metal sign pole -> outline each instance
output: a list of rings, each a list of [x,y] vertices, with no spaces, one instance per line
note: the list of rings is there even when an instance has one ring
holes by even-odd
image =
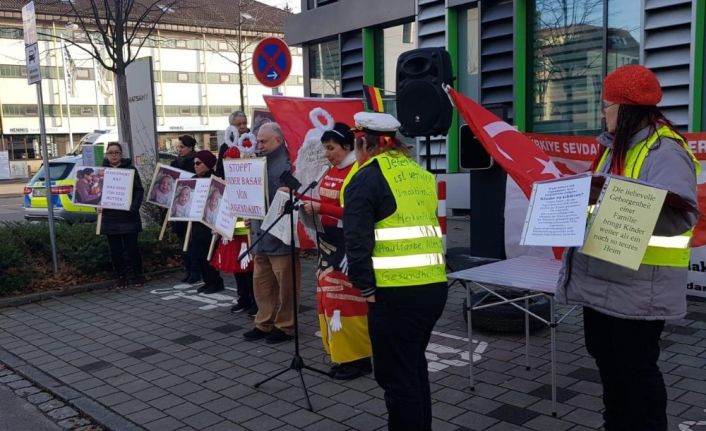
[[[48,215],[48,220],[50,241],[52,257],[53,269],[54,273],[58,273],[58,263],[55,239],[55,231],[52,196],[51,189],[51,174],[50,170],[45,125],[45,119],[43,105],[43,98],[41,81],[36,83],[38,105],[38,109],[40,125],[40,142],[43,159],[44,172]]]
[[[27,75],[29,85],[36,85],[40,128],[40,143],[43,159],[44,179],[46,190],[50,243],[52,256],[53,268],[54,273],[58,273],[58,262],[56,249],[55,236],[53,206],[51,188],[51,172],[49,163],[48,150],[47,146],[41,77],[40,59],[36,28],[36,17],[34,3],[33,0],[22,7],[23,28],[25,47]]]

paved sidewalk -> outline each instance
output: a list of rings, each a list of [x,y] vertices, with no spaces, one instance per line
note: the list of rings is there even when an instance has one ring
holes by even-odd
[[[23,179],[19,180],[15,179],[13,180],[0,180],[0,197],[7,197],[22,196],[23,194],[24,185],[27,183],[28,179]]]
[[[293,370],[255,390],[252,385],[289,365],[293,349],[292,342],[275,345],[242,341],[242,333],[252,327],[251,318],[228,313],[234,290],[231,276],[225,294],[199,295],[190,289],[174,289],[175,280],[167,279],[151,283],[145,288],[77,294],[13,308],[0,309],[0,359],[62,395],[73,408],[80,408],[111,429],[186,430],[385,430],[385,409],[382,392],[371,376],[341,383],[305,371],[305,379],[316,412],[308,412],[298,376]],[[532,338],[532,370],[524,370],[524,337],[475,333],[476,393],[468,391],[466,332],[461,310],[464,293],[456,283],[428,350],[435,431],[492,430],[584,431],[597,429],[601,423],[601,390],[597,372],[584,347],[580,313],[568,317],[558,330],[558,419],[550,416],[548,330],[536,332]],[[686,319],[667,325],[660,365],[668,385],[670,430],[706,431],[706,303],[692,302]],[[302,355],[310,367],[329,368],[317,335],[318,325],[314,301],[313,259],[303,262],[304,277],[301,315]],[[465,234],[460,228],[455,237]]]

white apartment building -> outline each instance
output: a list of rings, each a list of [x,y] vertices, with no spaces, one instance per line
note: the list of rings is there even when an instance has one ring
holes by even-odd
[[[240,109],[239,81],[235,43],[237,32],[228,26],[228,21],[233,22],[233,3],[227,0],[209,2],[209,10],[190,10],[188,15],[176,13],[165,15],[152,38],[147,39],[138,57],[152,56],[153,65],[159,148],[166,151],[172,150],[177,137],[183,134],[192,134],[203,148],[218,150],[217,133],[227,128],[229,112]],[[67,55],[62,55],[62,42],[53,36],[69,38],[88,48],[87,34],[75,30],[77,26],[65,15],[47,13],[37,4],[37,20],[48,147],[52,158],[72,151],[69,136],[69,126],[75,147],[82,136],[96,129],[116,129],[115,91],[112,73],[104,70],[85,52],[76,46],[66,45]],[[39,123],[35,85],[27,84],[21,14],[22,1],[2,1],[0,9],[0,150],[9,150],[11,160],[28,160],[32,166],[39,162]],[[255,79],[249,60],[245,71],[244,103],[245,111],[251,119],[254,111],[267,109],[262,95],[279,94],[289,96],[304,96],[301,48],[291,47],[293,63],[290,75],[284,84],[275,89],[264,87]],[[288,12],[251,1],[256,4],[259,22],[240,34],[250,43],[245,50],[249,59],[258,40],[266,36],[283,37],[283,21]],[[65,80],[64,65],[73,71],[74,80]],[[218,11],[218,2],[224,7]]]

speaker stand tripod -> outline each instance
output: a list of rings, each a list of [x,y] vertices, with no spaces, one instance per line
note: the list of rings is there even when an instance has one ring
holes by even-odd
[[[313,412],[313,407],[311,403],[306,384],[304,379],[302,370],[305,369],[329,376],[328,372],[306,365],[300,354],[298,315],[296,259],[296,251],[294,242],[295,228],[293,211],[296,210],[296,204],[300,199],[293,196],[293,190],[297,190],[301,185],[298,180],[291,175],[291,172],[286,172],[279,178],[289,189],[289,199],[285,205],[284,210],[271,226],[275,226],[283,216],[289,215],[291,239],[290,246],[290,253],[292,273],[292,301],[294,321],[294,344],[295,350],[289,366],[255,384],[254,387],[258,388],[263,384],[276,378],[288,371],[293,370],[298,373],[305,396],[309,412]],[[317,182],[313,181],[302,193],[302,195],[306,194],[308,190],[316,186]],[[257,241],[251,245],[250,249],[241,255],[239,259],[245,256],[257,242]],[[258,239],[258,241],[270,230],[266,229]]]

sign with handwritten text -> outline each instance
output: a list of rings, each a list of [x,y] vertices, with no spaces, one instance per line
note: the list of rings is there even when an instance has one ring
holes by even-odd
[[[628,181],[613,178],[609,178],[604,186],[602,194],[590,223],[589,231],[581,251],[584,254],[634,270],[638,269],[645,253],[668,191]]]
[[[253,158],[249,159],[233,159],[224,161],[224,166],[226,186],[226,193],[229,197],[232,213],[235,216],[250,219],[264,219],[267,208],[267,181],[266,158]]]

